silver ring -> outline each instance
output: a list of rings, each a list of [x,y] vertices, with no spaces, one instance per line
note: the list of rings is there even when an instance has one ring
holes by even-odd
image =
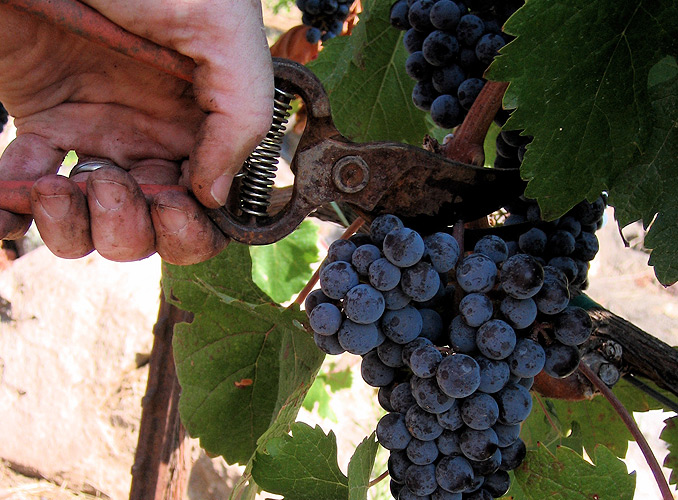
[[[87,158],[74,166],[69,174],[70,179],[71,178],[80,173],[92,172],[99,169],[103,167],[112,167],[121,168],[111,160],[104,158]]]

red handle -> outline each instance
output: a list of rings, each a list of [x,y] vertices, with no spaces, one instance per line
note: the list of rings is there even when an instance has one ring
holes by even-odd
[[[31,208],[31,199],[30,194],[34,181],[0,181],[0,209],[9,211],[18,214],[24,214],[29,215],[32,213]],[[161,192],[168,191],[177,191],[187,193],[188,191],[185,187],[177,185],[168,185],[140,184],[139,186],[144,194],[151,197]],[[85,182],[77,182],[78,187],[86,195],[87,191]]]

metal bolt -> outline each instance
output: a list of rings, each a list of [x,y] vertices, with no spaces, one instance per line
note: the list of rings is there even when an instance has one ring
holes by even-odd
[[[332,175],[335,186],[341,191],[347,193],[355,193],[361,191],[367,186],[370,176],[370,171],[366,162],[361,158],[357,156],[347,156],[338,160],[334,165],[332,169]]]

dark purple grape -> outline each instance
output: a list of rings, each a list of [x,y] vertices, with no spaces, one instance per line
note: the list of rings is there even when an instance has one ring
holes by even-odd
[[[407,456],[413,464],[420,465],[426,465],[434,463],[438,456],[439,452],[435,441],[423,441],[416,439],[412,439],[406,449]]]
[[[371,263],[368,269],[368,275],[370,283],[377,290],[384,292],[391,290],[397,286],[401,278],[401,269],[382,256]]]
[[[435,376],[437,368],[442,359],[442,355],[434,345],[424,345],[416,349],[411,353],[408,364],[415,376],[422,378],[430,378]]]
[[[399,0],[392,5],[390,12],[390,24],[397,29],[405,31],[409,29],[410,27],[409,19],[408,18],[409,8],[407,4],[407,0]]]
[[[532,298],[524,299],[516,299],[507,295],[500,303],[500,310],[510,325],[516,329],[524,329],[530,326],[536,320],[538,309],[536,303]],[[539,293],[543,292],[544,288],[543,286]],[[540,295],[538,293],[535,298]]]
[[[338,239],[331,243],[328,249],[327,256],[327,260],[330,262],[340,261],[351,262],[353,253],[357,247],[353,242],[343,239]]]
[[[456,35],[460,44],[469,47],[474,47],[483,34],[484,30],[484,22],[479,17],[472,14],[466,14],[461,17],[456,29]]]
[[[333,304],[328,302],[319,304],[315,307],[309,316],[309,323],[313,331],[320,335],[333,335],[338,331],[342,323],[342,316],[341,311]]]
[[[389,339],[386,339],[382,344],[377,347],[377,353],[382,362],[388,366],[395,368],[398,368],[404,366],[404,362],[402,360],[402,353],[403,345],[396,343]]]
[[[482,487],[491,494],[493,498],[500,498],[508,492],[510,485],[510,477],[507,471],[499,470],[489,475],[485,476],[485,481]]]
[[[556,339],[564,345],[577,346],[588,340],[592,330],[592,321],[586,310],[575,306],[569,306],[554,319],[554,335]]]
[[[399,286],[392,289],[387,291],[383,291],[386,309],[391,310],[397,310],[403,308],[410,303],[411,299],[407,294],[405,294]]]
[[[363,356],[361,364],[361,375],[364,381],[369,385],[373,387],[383,387],[389,385],[395,379],[395,371],[393,368],[386,365],[379,359],[376,350],[372,350]]]
[[[516,337],[514,329],[506,322],[498,319],[494,319],[486,322],[479,328],[476,334],[476,344],[481,353],[488,358],[498,360],[503,359],[509,356],[513,350],[516,344]]]
[[[500,423],[496,423],[493,427],[498,438],[499,446],[504,447],[508,446],[514,442],[518,438],[520,431],[520,424],[506,425]]]
[[[395,310],[387,310],[382,317],[381,322],[383,333],[389,338],[396,343],[405,344],[413,340],[418,337],[422,330],[423,322],[421,315],[418,310],[413,307],[408,305],[401,309]]]
[[[446,128],[450,129],[455,127],[463,122],[463,113],[458,99],[448,94],[442,94],[435,99],[431,104],[430,110],[431,118],[436,125],[442,128]]]
[[[439,0],[432,8],[430,12],[430,19],[433,26],[440,30],[453,31],[456,27],[461,17],[461,12],[456,3],[450,0]]]
[[[552,256],[566,256],[572,254],[575,249],[575,237],[570,232],[562,230],[557,230],[549,236],[546,247],[546,253]]]
[[[500,280],[503,290],[509,295],[515,298],[522,299],[529,298],[537,294],[543,284],[544,274],[542,266],[531,256],[524,254],[517,254],[506,260],[502,266]]]
[[[446,429],[445,429],[441,435],[436,439],[436,443],[441,454],[446,455],[462,455],[461,449],[459,445],[459,433]],[[463,421],[462,423],[459,425],[463,425]]]
[[[457,96],[461,105],[465,110],[469,110],[482,90],[485,82],[479,78],[469,78],[461,83],[457,91]]]
[[[466,425],[472,429],[479,430],[487,429],[496,423],[499,413],[499,409],[497,404],[493,397],[484,393],[480,392],[471,395],[462,401],[461,408],[461,415]]]
[[[431,77],[432,84],[436,90],[442,94],[449,94],[456,97],[459,86],[466,78],[466,73],[457,64],[452,64],[441,67],[434,68]]]
[[[375,218],[370,225],[370,231],[371,237],[375,245],[381,246],[386,235],[393,230],[403,228],[404,226],[401,220],[396,216],[388,214],[384,214]]]
[[[424,81],[430,79],[434,68],[426,59],[422,51],[416,51],[409,55],[406,61],[405,66],[406,73],[414,80],[419,81]]]
[[[418,0],[411,4],[409,11],[408,18],[410,25],[420,31],[425,32],[429,32],[434,28],[430,19],[430,12],[435,2],[432,0]]]
[[[441,413],[437,414],[437,419],[439,424],[445,429],[449,431],[455,431],[463,427],[464,423],[461,417],[460,407],[453,398],[453,403],[451,407],[445,411]],[[443,452],[445,454],[451,454],[447,453]]]
[[[479,240],[474,247],[474,252],[478,254],[482,254],[488,257],[497,265],[499,265],[505,261],[508,257],[508,248],[505,241],[496,235],[486,235]]]
[[[475,253],[469,255],[462,259],[456,270],[456,276],[457,282],[462,289],[468,293],[487,292],[491,290],[495,284],[497,276],[497,266],[490,257],[480,253]]]
[[[493,308],[491,300],[486,295],[479,293],[472,293],[465,296],[460,302],[459,307],[459,311],[466,324],[472,327],[478,327],[480,326],[491,318],[493,313]]]
[[[464,457],[458,456],[445,456],[439,462],[436,467],[436,479],[439,486],[446,491],[453,493],[464,492],[473,482],[475,478],[471,465]]]
[[[480,38],[475,47],[476,55],[481,62],[488,65],[492,62],[494,58],[498,53],[499,49],[503,47],[506,43],[502,35],[497,33],[487,33]]]
[[[353,268],[350,263],[342,261],[337,261],[329,264],[320,272],[320,286],[324,294],[333,299],[342,299],[350,289],[359,284],[359,277],[357,273]]]
[[[502,461],[500,466],[500,470],[507,471],[513,470],[521,464],[526,455],[526,447],[524,442],[519,437],[510,445],[500,449],[502,454]]]
[[[411,435],[415,438],[425,441],[434,440],[442,433],[443,429],[438,422],[435,415],[426,411],[415,405],[409,409],[405,416],[406,425]]]
[[[417,263],[402,270],[401,281],[401,289],[414,300],[418,302],[424,302],[433,298],[441,287],[440,276],[430,264],[426,262],[417,262]]]
[[[450,410],[455,403],[455,399],[448,396],[441,391],[434,378],[421,378],[413,376],[410,381],[413,396],[420,407],[430,413],[436,414],[440,414]]]
[[[354,268],[358,273],[358,274],[363,276],[368,274],[369,266],[376,260],[382,257],[381,252],[375,245],[369,244],[358,246],[352,257],[351,262]]]
[[[411,390],[410,383],[399,383],[392,391],[390,397],[390,403],[394,410],[394,411],[405,414],[412,406],[417,404]]]
[[[425,58],[432,66],[444,66],[453,62],[456,57],[459,50],[459,44],[454,36],[446,32],[439,30],[435,30],[430,33],[423,42],[422,51]]]
[[[337,335],[331,335],[327,336],[314,333],[314,341],[318,348],[327,354],[333,355],[337,355],[341,354],[346,351],[341,345],[338,340]]]
[[[481,381],[478,390],[490,394],[495,393],[505,387],[509,380],[510,376],[510,369],[507,362],[500,360],[493,360],[478,354],[475,358],[480,368],[480,377]]]
[[[423,255],[425,250],[424,241],[418,233],[408,228],[394,229],[385,236],[383,244],[383,252],[386,258],[395,265],[399,267],[408,267],[417,263]]]
[[[410,491],[419,497],[429,495],[434,492],[437,487],[436,478],[435,467],[433,464],[423,465],[412,464],[408,469],[406,473],[406,479],[405,484]],[[403,498],[401,493],[399,500]]]
[[[440,273],[445,273],[451,270],[456,265],[460,255],[460,249],[456,240],[450,234],[439,232],[428,236],[424,239],[425,247],[425,254],[430,260],[435,270]]]
[[[377,327],[374,323],[368,324],[359,324],[345,318],[337,334],[337,338],[341,346],[347,351],[352,354],[361,355],[365,354],[375,348],[379,342],[379,332]]]
[[[400,483],[404,483],[407,469],[412,463],[408,458],[405,450],[399,450],[397,451],[392,451],[389,456],[388,461],[388,467],[389,475],[393,481]]]
[[[422,329],[420,336],[427,338],[437,345],[441,345],[445,343],[444,336],[444,329],[442,317],[434,309],[422,308],[419,311],[422,317]]]
[[[385,386],[379,387],[377,395],[378,401],[381,407],[387,411],[387,412],[391,412],[395,411],[392,406],[390,402],[390,396],[392,391],[394,387],[394,383]]]
[[[359,284],[348,291],[345,296],[343,304],[346,317],[356,323],[367,324],[376,322],[382,315],[385,309],[385,303],[382,293],[371,286],[366,284]]]
[[[332,302],[332,300],[323,293],[321,289],[315,289],[308,294],[305,300],[304,305],[305,311],[308,317],[312,311],[318,304],[323,303]]]
[[[526,338],[520,338],[517,342],[514,350],[507,360],[512,374],[524,378],[528,378],[536,376],[543,369],[545,361],[545,355],[544,350],[541,345],[534,341]]]
[[[579,351],[576,347],[564,345],[560,343],[555,343],[545,347],[545,359],[544,372],[555,378],[564,378],[572,374],[578,368],[581,357]]]
[[[444,358],[440,364],[436,375],[436,379],[442,392],[453,398],[461,398],[469,396],[475,392],[480,384],[480,372],[478,364],[472,357],[465,354],[453,354]]]
[[[421,32],[411,27],[405,34],[403,38],[403,42],[407,50],[410,54],[417,51],[421,51],[423,45],[423,41],[425,40],[427,33]]]
[[[498,421],[503,424],[508,425],[512,425],[517,424],[523,421],[529,416],[532,406],[532,399],[528,390],[524,387],[520,385],[509,385],[494,395],[499,408],[499,416]]]
[[[495,452],[498,448],[498,439],[494,430],[490,428],[482,430],[477,430],[466,428],[461,432],[460,439],[460,447],[465,457],[471,460],[480,461],[489,459]]]
[[[434,100],[440,95],[436,90],[431,81],[421,81],[416,83],[412,92],[412,99],[415,106],[422,111],[429,111]]]
[[[545,232],[538,228],[531,228],[531,229],[520,235],[518,240],[518,244],[521,251],[534,256],[539,256],[543,254],[546,248],[547,240],[547,236]]]
[[[599,249],[599,244],[596,235],[590,232],[582,231],[575,241],[575,250],[572,255],[574,257],[584,261],[588,261],[593,260]]]
[[[399,413],[389,413],[382,417],[376,426],[376,433],[379,443],[385,448],[391,450],[404,450],[407,446],[412,438],[412,436],[406,427],[405,416]]]

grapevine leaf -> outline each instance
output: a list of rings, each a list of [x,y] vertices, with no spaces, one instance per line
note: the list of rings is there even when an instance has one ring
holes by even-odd
[[[635,476],[627,473],[625,464],[610,451],[603,446],[598,446],[593,453],[593,464],[586,461],[574,451],[564,447],[558,447],[554,454],[542,445],[536,449],[528,451],[525,461],[515,472],[515,478],[525,496],[531,500],[542,500],[546,498],[557,500],[588,500],[592,499],[607,500],[632,500],[635,488]]]
[[[673,416],[664,421],[665,427],[659,437],[668,444],[669,453],[665,459],[663,465],[665,467],[671,469],[670,484],[678,484],[678,457],[675,455],[678,450],[678,417]]]
[[[552,450],[561,444],[580,452],[584,449],[591,455],[598,444],[603,445],[620,457],[625,457],[629,441],[634,439],[619,416],[604,397],[596,397],[589,401],[580,401],[576,402],[545,398],[534,395],[533,410],[521,429],[521,436],[531,450],[540,443]],[[614,387],[614,392],[629,412],[641,412],[663,408],[660,404],[623,379]]]
[[[375,432],[367,437],[358,445],[348,465],[348,476],[349,500],[366,500],[371,474],[373,469],[378,446]]]
[[[232,243],[222,254],[204,263],[192,266],[164,266],[163,286],[166,295],[173,304],[194,314],[193,323],[176,325],[173,346],[178,378],[182,388],[179,407],[181,418],[190,435],[199,438],[202,446],[209,452],[222,455],[230,463],[247,463],[256,448],[258,440],[286,434],[324,357],[301,325],[306,316],[296,307],[284,309],[273,303],[252,281],[250,256],[246,246]]]
[[[274,300],[279,303],[287,301],[296,293],[300,291],[310,278],[313,272],[310,265],[318,260],[317,237],[317,228],[311,221],[306,221],[295,231],[287,237],[271,245],[255,246],[248,247],[252,260],[252,277],[255,283]]]
[[[425,119],[426,114],[412,104],[411,93],[415,83],[405,73],[405,61],[408,54],[402,42],[402,32],[390,27],[389,16],[392,0],[364,0],[362,13],[350,37],[338,37],[327,42],[317,59],[308,65],[321,79],[330,98],[334,122],[341,133],[353,140],[362,141],[389,140],[419,145],[428,130]]]
[[[531,0],[508,21],[505,30],[518,37],[503,49],[487,74],[490,79],[511,82],[505,97],[505,106],[516,108],[506,126],[510,129],[523,129],[535,138],[527,150],[521,172],[529,183],[525,194],[538,200],[546,218],[557,217],[585,197],[593,201],[603,189],[609,191],[611,202],[618,210],[623,224],[642,218],[647,226],[659,214],[648,236],[658,277],[666,284],[678,280],[675,247],[675,221],[678,214],[678,187],[675,163],[677,140],[678,107],[675,100],[676,75],[671,75],[670,64],[663,63],[658,69],[652,69],[667,56],[678,53],[678,4],[671,0],[641,0],[637,2],[570,0]]]
[[[287,435],[269,440],[263,450],[258,450],[253,461],[252,474],[257,484],[268,492],[282,495],[289,500],[315,500],[319,499],[336,500],[346,500],[348,496],[348,480],[338,467],[336,438],[332,431],[326,436],[320,427],[313,428],[303,423],[294,423],[292,427],[292,435]]]

